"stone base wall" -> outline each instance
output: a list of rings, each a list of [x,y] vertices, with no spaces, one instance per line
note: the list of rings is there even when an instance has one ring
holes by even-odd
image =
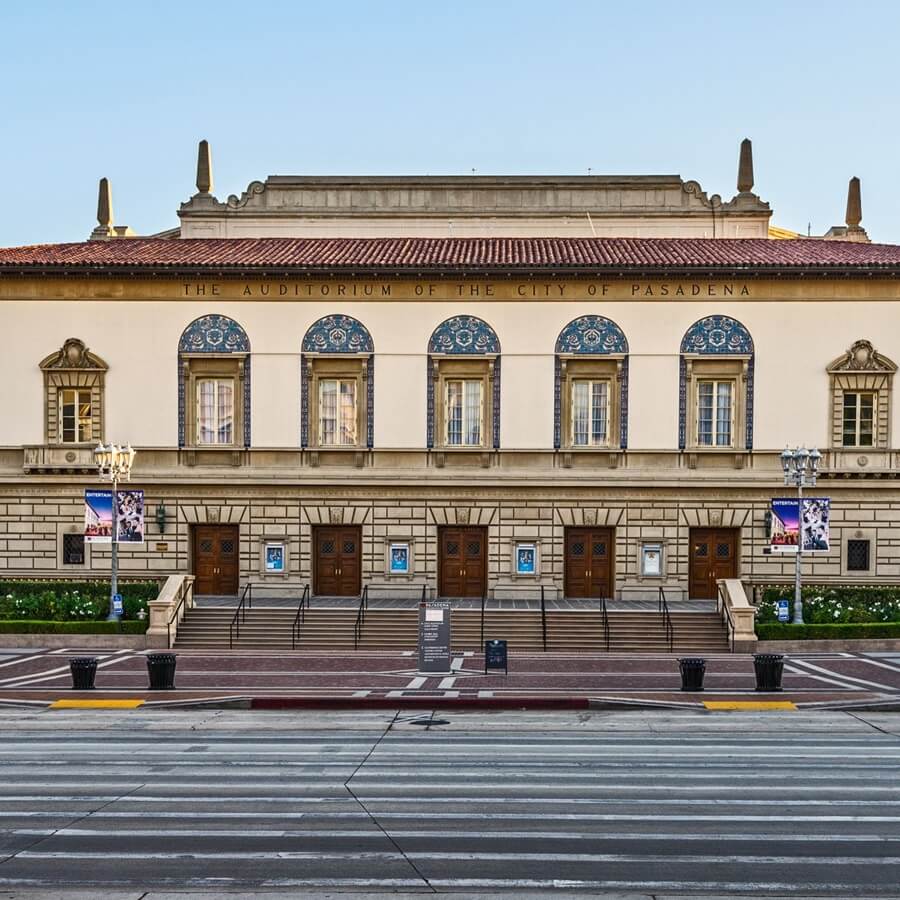
[[[793,581],[794,557],[766,555],[765,517],[771,497],[784,492],[695,487],[679,489],[644,487],[552,491],[545,487],[500,487],[472,489],[381,487],[377,485],[317,490],[277,484],[269,486],[179,485],[146,487],[146,542],[139,546],[120,545],[120,572],[131,577],[192,571],[192,527],[198,524],[237,524],[240,535],[240,578],[288,594],[312,579],[312,530],[318,525],[359,525],[362,535],[362,577],[373,595],[418,596],[424,583],[433,589],[437,579],[438,529],[445,525],[483,526],[488,530],[488,588],[496,597],[536,596],[542,584],[550,597],[562,595],[564,582],[564,537],[566,526],[612,527],[615,537],[614,579],[617,597],[654,597],[660,584],[687,593],[691,527],[736,528],[738,540],[738,577],[752,583]],[[109,545],[87,545],[84,566],[63,565],[62,540],[66,532],[80,533],[83,526],[83,486],[41,483],[0,487],[0,577],[41,576],[105,577],[110,567]],[[832,550],[803,562],[806,582],[900,584],[900,489],[889,485],[871,488],[828,485],[817,490],[815,495],[832,497]],[[847,570],[846,540],[863,538],[871,540],[871,571],[864,573]],[[641,545],[649,541],[663,547],[662,577],[642,577],[639,567]],[[534,543],[539,551],[535,575],[519,576],[514,572],[514,547],[517,542]],[[388,548],[392,540],[410,544],[410,575],[389,575]],[[263,547],[271,541],[285,543],[286,554],[284,574],[266,574]],[[156,521],[159,508],[165,509],[163,529]]]

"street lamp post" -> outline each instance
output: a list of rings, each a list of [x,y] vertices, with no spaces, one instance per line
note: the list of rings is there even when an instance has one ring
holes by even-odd
[[[120,448],[111,442],[106,448],[101,443],[93,450],[100,478],[111,482],[112,490],[111,574],[108,621],[120,621],[122,615],[115,609],[115,599],[118,592],[117,578],[118,574],[118,484],[120,480],[130,481],[130,475],[136,451],[128,445]]]
[[[784,473],[784,484],[788,486],[795,485],[798,491],[798,524],[797,549],[795,563],[795,590],[793,624],[803,624],[803,613],[801,584],[802,574],[803,534],[803,487],[815,487],[821,453],[816,448],[810,451],[803,447],[793,450],[786,448],[780,456]]]

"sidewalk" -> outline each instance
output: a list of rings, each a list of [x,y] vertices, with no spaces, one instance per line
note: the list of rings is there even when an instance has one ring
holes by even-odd
[[[145,653],[126,650],[103,654],[73,648],[53,651],[6,651],[0,664],[0,702],[50,704],[59,701],[124,701],[149,705],[191,702],[233,703],[257,708],[292,707],[428,707],[459,705],[480,707],[583,708],[607,705],[636,705],[718,708],[723,704],[778,704],[771,709],[900,704],[900,654],[811,654],[786,657],[783,693],[756,693],[752,657],[740,655],[709,656],[703,693],[682,692],[677,657],[669,655],[621,656],[606,654],[536,654],[511,656],[509,674],[485,672],[481,654],[456,655],[447,675],[419,675],[414,653],[357,653],[233,651],[225,654],[206,651],[178,651],[175,691],[148,691]],[[69,657],[94,654],[99,660],[94,692],[71,691]]]

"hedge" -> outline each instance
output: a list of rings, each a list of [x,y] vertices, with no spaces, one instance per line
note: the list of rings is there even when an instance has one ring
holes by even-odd
[[[864,585],[854,586],[837,586],[807,585],[802,589],[804,622],[813,625],[863,624],[870,623],[900,623],[900,588]],[[793,587],[766,587],[758,605],[756,620],[758,624],[777,624],[776,600],[787,599],[791,610],[793,606]]]
[[[887,623],[850,623],[828,624],[809,624],[797,625],[782,623],[757,623],[756,632],[759,640],[839,640],[900,638],[900,623],[891,622]]]
[[[0,580],[0,620],[47,621],[61,622],[66,621],[96,622],[105,620],[108,613],[110,588],[109,579],[84,580],[24,579]],[[160,582],[146,580],[123,580],[118,587],[123,599],[123,619],[128,620],[139,620],[140,612],[147,616],[147,603],[159,596]]]
[[[120,623],[108,621],[60,621],[38,620],[0,620],[0,633],[5,634],[116,634],[120,633],[129,634],[144,634],[148,626],[146,621],[125,620]]]

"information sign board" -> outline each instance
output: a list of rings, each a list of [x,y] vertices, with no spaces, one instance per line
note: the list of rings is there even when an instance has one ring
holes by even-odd
[[[450,654],[451,636],[451,613],[449,601],[426,601],[419,604],[419,671],[430,673],[449,673],[451,660]]]

